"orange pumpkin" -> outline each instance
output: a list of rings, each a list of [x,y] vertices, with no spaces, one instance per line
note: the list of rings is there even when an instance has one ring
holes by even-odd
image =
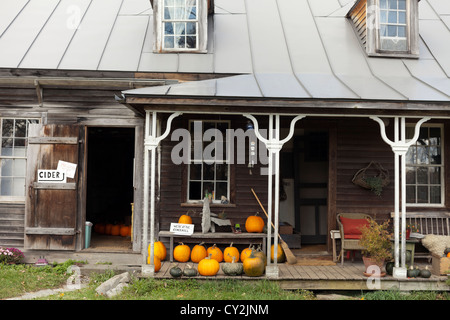
[[[128,226],[124,225],[120,227],[120,235],[123,237],[125,237],[129,235],[130,229],[129,231],[130,227],[131,226]]]
[[[181,215],[178,221],[178,223],[183,224],[192,224],[192,219],[190,215],[189,217],[189,211],[185,214]]]
[[[94,228],[94,231],[99,234],[104,234],[105,232],[105,225],[101,223],[97,224],[96,224]]]
[[[214,244],[214,245],[208,248],[207,251],[208,256],[212,256],[210,257],[220,263],[221,262],[223,261],[223,253],[221,249],[216,246],[216,244]]]
[[[212,276],[216,275],[220,268],[220,266],[219,262],[214,259],[213,259],[210,254],[209,256],[201,260],[198,265],[198,271],[200,275],[207,276]]]
[[[154,271],[157,272],[161,269],[161,261],[155,254],[154,256],[154,269],[155,267]],[[150,264],[150,256],[148,256],[147,260],[147,264]]]
[[[154,241],[154,255],[158,257],[161,261],[165,260],[167,254],[167,250],[164,244],[160,241],[156,241],[155,243]],[[148,255],[150,255],[151,245],[152,244],[149,244],[148,249]]]
[[[106,224],[105,227],[105,234],[110,235],[111,235],[111,231],[113,226],[112,224]]]
[[[265,225],[264,221],[261,217],[256,214],[256,215],[249,216],[246,220],[245,225],[247,232],[252,233],[262,233]]]
[[[120,225],[114,225],[111,227],[111,231],[110,234],[114,236],[116,236],[120,235]]]
[[[448,252],[447,255],[448,258],[450,258],[450,252]]]
[[[243,270],[246,275],[251,277],[262,276],[264,273],[265,269],[264,262],[261,258],[254,255],[253,251],[252,253],[243,263]]]
[[[285,255],[284,251],[279,243],[277,246],[277,262],[280,263],[281,263],[285,262]],[[271,250],[271,261],[274,262],[274,246],[272,243]]]
[[[251,255],[252,249],[252,245],[249,246],[249,247],[242,250],[240,255],[240,259],[242,262]]]
[[[239,261],[240,255],[238,249],[235,247],[233,247],[233,243],[231,243],[229,247],[225,248],[224,253],[224,261],[227,262],[233,262],[233,257],[235,258],[234,261],[237,262]]]
[[[191,251],[189,246],[186,245],[182,243],[181,243],[175,247],[173,253],[173,257],[176,261],[181,262],[186,262],[189,260]]]
[[[199,244],[194,246],[191,252],[191,261],[195,263],[198,263],[203,259],[207,257],[207,249],[206,249],[203,244],[205,243],[201,243]]]

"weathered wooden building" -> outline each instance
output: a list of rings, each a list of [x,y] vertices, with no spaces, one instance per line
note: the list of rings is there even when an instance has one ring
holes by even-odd
[[[194,224],[200,227],[203,196],[209,192],[213,195],[212,211],[225,213],[233,222],[243,225],[247,216],[262,211],[250,189],[255,189],[276,227],[267,237],[277,243],[278,224],[285,221],[294,227],[297,243],[324,243],[331,249],[330,230],[336,229],[336,215],[340,212],[364,212],[379,220],[389,219],[392,211],[398,219],[404,209],[428,212],[449,212],[450,200],[447,192],[450,170],[446,157],[448,153],[450,82],[450,4],[439,0],[326,0],[210,0],[128,0],[44,1],[31,0],[0,4],[0,114],[2,119],[1,232],[1,245],[24,245],[30,249],[83,250],[85,221],[113,220],[120,223],[130,212],[129,204],[134,202],[133,223],[133,251],[144,252],[159,230],[168,230],[170,223],[189,210],[195,210]],[[268,132],[253,141],[245,140],[244,157],[211,163],[179,153],[181,137],[176,130],[194,133],[195,123],[200,123],[200,137],[192,135],[188,145],[211,145],[212,138],[204,136],[208,129],[216,129],[215,133],[244,130],[251,124],[257,133]],[[377,195],[351,182],[356,174],[371,163],[379,164],[388,172],[390,183]],[[37,169],[56,169],[60,160],[77,164],[76,175],[60,185],[37,182]],[[249,164],[250,141],[274,155],[273,160],[263,151]],[[239,156],[239,144],[230,149]],[[38,122],[43,127],[29,126],[24,124]]]

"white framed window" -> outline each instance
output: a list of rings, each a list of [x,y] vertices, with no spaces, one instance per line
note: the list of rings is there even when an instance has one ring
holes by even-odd
[[[155,31],[154,38],[154,51],[159,52],[206,52],[208,3],[207,0],[156,0],[154,4]]]
[[[421,126],[419,138],[416,143],[411,146],[408,151],[406,157],[406,200],[407,206],[436,206],[440,207],[444,206],[444,192],[445,188],[444,181],[444,158],[443,148],[444,144],[443,137],[443,125],[435,124],[437,125],[430,124]],[[412,137],[414,132],[414,127],[407,127],[407,139]]]
[[[230,200],[230,165],[226,158],[229,153],[227,151],[226,134],[226,130],[230,128],[230,121],[210,120],[205,121],[191,120],[189,123],[189,129],[191,136],[191,155],[189,160],[188,171],[187,202],[203,200],[205,196],[210,196],[213,203],[220,203],[222,196]]]
[[[408,51],[407,22],[407,0],[379,0],[380,9],[379,10],[379,49],[385,51]]]
[[[39,120],[35,119],[13,118],[0,118],[1,147],[0,152],[0,159],[1,163],[0,170],[0,201],[24,201],[25,196],[26,162],[28,139],[28,127],[30,123],[39,123]]]

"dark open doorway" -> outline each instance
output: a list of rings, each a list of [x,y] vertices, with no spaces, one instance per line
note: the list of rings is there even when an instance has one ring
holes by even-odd
[[[88,138],[87,177],[86,220],[94,224],[92,232],[90,249],[110,249],[126,250],[131,249],[131,221],[133,197],[133,178],[135,139],[135,128],[99,127],[89,127],[87,134]],[[127,227],[130,229],[125,233]]]

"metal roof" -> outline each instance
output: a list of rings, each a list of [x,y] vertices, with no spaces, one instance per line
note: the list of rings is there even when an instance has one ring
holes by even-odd
[[[419,2],[420,58],[414,59],[367,57],[346,15],[356,0],[215,0],[215,13],[209,29],[208,54],[172,53],[152,53],[153,21],[150,0],[0,0],[0,68],[145,72],[172,72],[230,74],[241,74],[233,77],[124,91],[125,94],[178,96],[183,95],[201,96],[342,99],[441,101],[450,101],[450,0],[423,0]]]

